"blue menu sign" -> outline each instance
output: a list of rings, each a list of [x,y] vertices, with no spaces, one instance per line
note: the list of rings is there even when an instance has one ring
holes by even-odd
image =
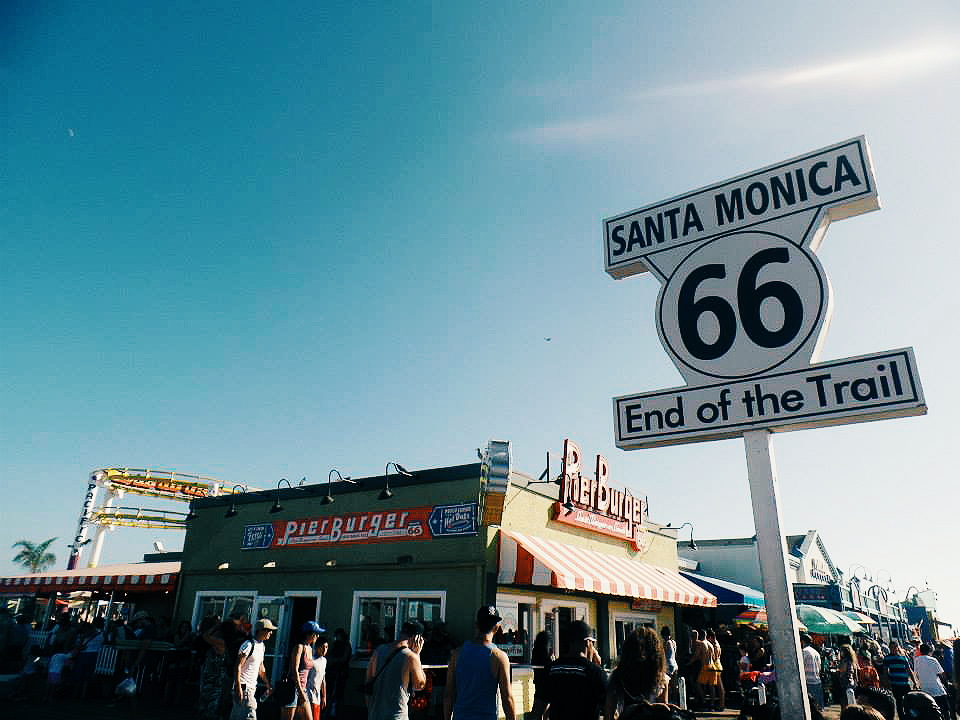
[[[265,549],[270,547],[273,541],[274,535],[274,529],[272,524],[268,523],[263,524],[249,525],[245,526],[242,541],[241,549]]]
[[[477,534],[478,507],[476,503],[464,503],[460,504],[435,506],[432,510],[429,517],[429,527],[433,537],[469,536]]]

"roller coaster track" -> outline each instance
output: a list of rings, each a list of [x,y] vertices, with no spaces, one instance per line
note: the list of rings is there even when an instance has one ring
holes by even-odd
[[[87,539],[88,528],[97,527],[97,532],[90,562],[91,567],[98,565],[105,531],[121,527],[184,530],[187,514],[182,512],[113,505],[114,501],[122,497],[127,493],[188,503],[196,499],[257,490],[243,485],[232,485],[230,490],[213,478],[165,470],[122,467],[106,467],[92,472],[89,477],[87,491],[68,563],[68,570],[78,566],[81,549],[92,540]],[[101,488],[107,492],[107,499],[97,507],[97,496]]]
[[[180,500],[188,502],[196,498],[225,494],[219,482],[212,478],[163,470],[110,467],[95,471],[91,477],[98,483],[106,487],[117,488],[136,494]]]
[[[184,529],[186,513],[160,510],[147,510],[135,507],[111,507],[104,509],[100,509],[93,512],[90,522],[96,525],[111,527],[131,527],[157,529]]]

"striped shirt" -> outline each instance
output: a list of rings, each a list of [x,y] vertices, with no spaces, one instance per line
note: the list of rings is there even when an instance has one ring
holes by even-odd
[[[906,656],[890,654],[883,658],[883,665],[886,671],[891,685],[909,687],[910,683],[910,662]]]

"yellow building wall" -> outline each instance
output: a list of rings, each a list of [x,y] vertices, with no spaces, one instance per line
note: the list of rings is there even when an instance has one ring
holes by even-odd
[[[554,522],[556,498],[546,493],[557,493],[558,485],[537,485],[525,488],[526,478],[512,478],[507,494],[500,527],[487,527],[487,567],[497,567],[498,540],[496,530],[501,529],[528,534],[578,547],[624,557],[676,571],[678,567],[676,539],[672,532],[663,532],[660,525],[649,523],[645,526],[650,535],[650,546],[641,552],[635,551],[629,541]],[[565,592],[552,592],[545,588],[515,588],[499,585],[497,594],[500,599],[522,598],[526,601],[532,598],[538,619],[542,605],[552,603],[585,605],[587,609],[587,621],[596,628],[598,624],[597,597],[586,594],[573,594]],[[518,715],[532,710],[534,688],[532,670],[525,668],[514,668],[511,690]],[[611,634],[615,614],[636,614],[629,600],[610,597],[603,597],[607,602],[607,615],[610,627],[597,628],[598,633]],[[652,611],[642,611],[654,617],[658,630],[666,624],[675,635],[675,605],[661,604]],[[609,658],[610,664],[615,664],[617,658]]]

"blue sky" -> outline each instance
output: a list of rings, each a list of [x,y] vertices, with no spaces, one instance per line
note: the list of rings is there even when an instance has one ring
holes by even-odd
[[[173,3],[9,5],[0,14],[0,469],[4,486],[0,546],[59,535],[55,551],[64,563],[91,469],[113,465],[173,469],[266,488],[284,477],[322,482],[332,466],[354,476],[381,474],[387,461],[420,468],[469,463],[490,438],[512,441],[515,468],[536,476],[568,436],[610,460],[613,478],[648,496],[653,521],[693,524],[699,537],[754,534],[742,441],[732,440],[626,453],[614,448],[611,397],[681,384],[653,325],[658,285],[650,274],[614,281],[601,268],[601,219],[862,134],[871,148],[883,210],[831,225],[818,255],[835,289],[834,315],[823,360],[913,346],[930,411],[926,417],[775,435],[785,529],[793,534],[817,527],[841,570],[860,564],[894,580],[898,599],[910,585],[937,589],[946,617],[960,626],[960,586],[949,551],[959,496],[953,450],[960,394],[957,378],[955,196],[960,100],[960,9],[955,2],[892,3],[581,3],[387,4],[365,3]],[[177,547],[173,533],[119,529],[106,540],[105,562],[136,559],[157,539]],[[12,551],[0,555],[0,572],[13,573]]]

